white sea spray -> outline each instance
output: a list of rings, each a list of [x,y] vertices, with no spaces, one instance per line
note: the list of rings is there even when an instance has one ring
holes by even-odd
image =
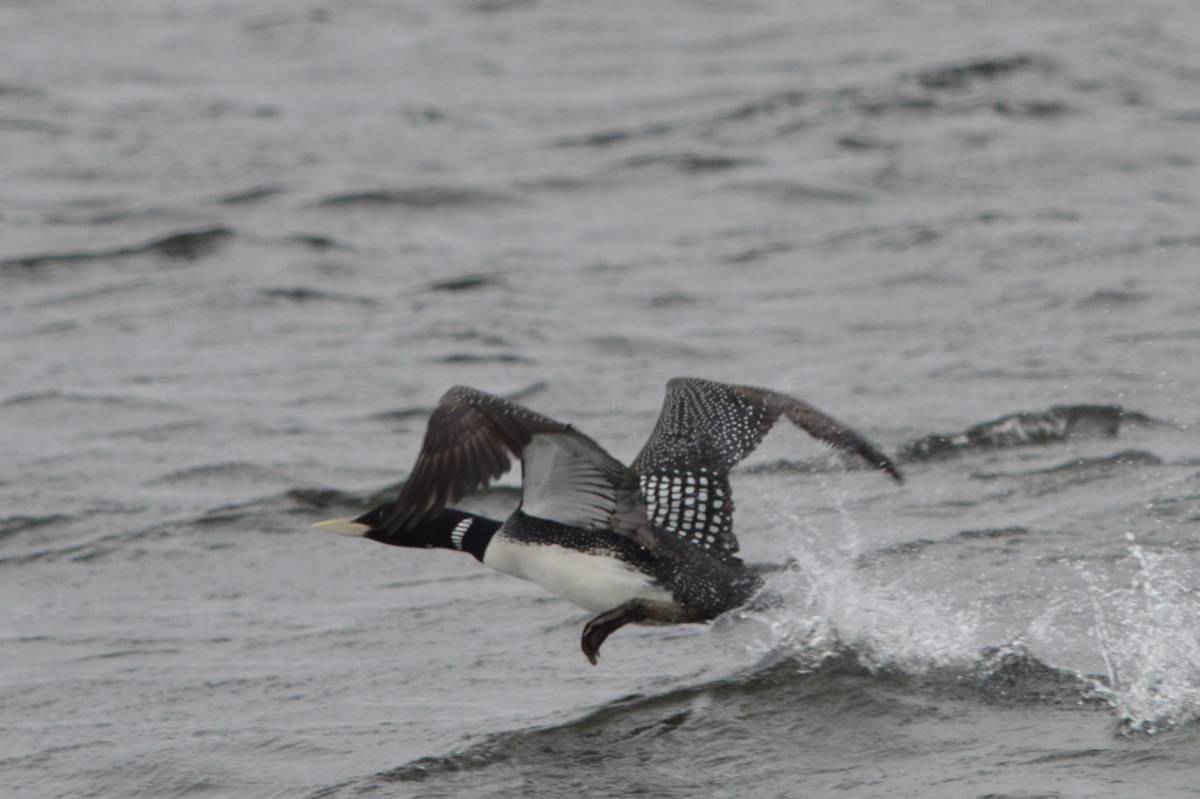
[[[1196,586],[1196,565],[1179,552],[1156,552],[1137,542],[1133,533],[1125,534],[1130,543],[1127,551],[1133,570],[1127,584],[1115,585],[1113,575],[1080,568],[1080,575],[1086,584],[1093,617],[1092,632],[1107,671],[1105,682],[1097,682],[1096,691],[1111,703],[1125,731],[1152,734],[1200,719],[1200,590]]]
[[[838,529],[821,529],[806,515],[788,507],[778,511],[779,522],[795,533],[791,567],[770,581],[770,588],[785,600],[765,614],[770,633],[767,645],[793,651],[802,661],[819,660],[849,648],[868,669],[896,669],[915,676],[936,668],[968,666],[979,661],[981,644],[977,636],[982,622],[975,607],[954,607],[938,593],[914,589],[897,579],[883,580],[862,567],[860,557],[864,552],[862,531],[837,490],[823,481],[822,487],[837,509]]]

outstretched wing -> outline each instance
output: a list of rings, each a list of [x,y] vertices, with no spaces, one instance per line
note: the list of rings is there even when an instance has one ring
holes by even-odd
[[[609,529],[631,534],[645,523],[644,506],[639,504],[641,511],[640,522],[628,514],[630,499],[637,496],[636,481],[631,472],[589,438],[573,430],[563,433],[536,434],[521,455],[523,475],[521,508],[525,514],[572,526],[593,529]]]
[[[606,527],[615,523],[618,509],[630,504],[625,494],[636,493],[636,483],[628,469],[587,436],[566,425],[494,395],[458,385],[446,391],[430,418],[420,453],[396,502],[360,517],[357,521],[395,533],[404,531],[429,510],[452,503],[476,491],[509,470],[513,456],[523,459],[523,510],[528,514],[580,527]],[[623,527],[636,527],[636,521],[623,523]]]
[[[689,378],[676,378],[669,381],[662,411],[646,445],[633,463],[648,510],[648,518],[657,527],[671,531],[695,544],[725,556],[739,551],[732,524],[734,503],[728,477],[729,470],[756,448],[781,414],[816,438],[843,450],[854,452],[898,481],[904,479],[892,461],[858,433],[800,399],[769,390]]]

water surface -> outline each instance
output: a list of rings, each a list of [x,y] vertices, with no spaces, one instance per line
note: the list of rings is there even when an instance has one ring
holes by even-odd
[[[1187,2],[721,2],[171,3],[126,0],[116,3],[9,3],[0,9],[0,363],[0,737],[5,795],[126,797],[559,796],[1194,796],[1200,772],[1200,557],[1198,178],[1200,10]],[[734,475],[740,541],[788,603],[704,626],[622,630],[592,669],[577,648],[585,613],[454,553],[391,550],[312,532],[310,522],[363,509],[403,480],[437,396],[457,382],[508,395],[581,428],[629,461],[653,425],[666,379],[694,375],[789,390],[847,420],[900,458],[910,480],[900,487],[781,429]],[[513,475],[473,507],[500,515],[517,503]]]

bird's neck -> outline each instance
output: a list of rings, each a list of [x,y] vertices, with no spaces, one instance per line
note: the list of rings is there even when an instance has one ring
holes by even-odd
[[[420,518],[412,528],[399,533],[390,533],[381,529],[369,531],[366,537],[390,545],[427,548],[443,548],[468,552],[482,562],[484,552],[502,522],[451,508],[440,508],[431,511]]]

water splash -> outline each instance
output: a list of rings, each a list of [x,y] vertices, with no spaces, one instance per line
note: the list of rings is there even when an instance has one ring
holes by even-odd
[[[1111,578],[1079,570],[1087,587],[1094,620],[1093,632],[1107,671],[1107,684],[1097,681],[1096,692],[1107,699],[1119,716],[1123,732],[1152,734],[1200,719],[1200,591],[1188,584],[1195,581],[1195,566],[1178,553],[1154,552],[1134,542],[1127,550],[1135,568],[1128,586],[1110,587]],[[1132,532],[1125,536],[1135,542]]]
[[[862,534],[856,520],[845,507],[842,496],[822,480],[823,492],[831,499],[840,520],[839,530],[821,530],[802,514],[787,508],[776,511],[778,523],[799,534],[791,568],[771,580],[768,587],[784,601],[759,614],[770,633],[760,648],[765,651],[784,650],[805,664],[817,665],[850,649],[869,670],[894,669],[912,675],[924,674],[933,669],[958,666],[967,667],[979,661],[981,646],[976,639],[981,626],[978,612],[974,608],[956,609],[935,593],[915,591],[897,581],[885,581],[863,569],[860,557],[863,553]]]
[[[766,634],[751,647],[760,655],[784,655],[799,662],[804,670],[815,670],[848,652],[871,671],[896,671],[917,678],[949,673],[977,677],[985,687],[995,681],[993,671],[1006,679],[1015,668],[1035,667],[1053,673],[1058,697],[1083,705],[1107,704],[1117,716],[1122,734],[1152,734],[1200,721],[1200,563],[1178,550],[1158,551],[1129,537],[1127,570],[1100,571],[1084,560],[1075,567],[1083,588],[1047,598],[1043,611],[1029,621],[1019,639],[999,646],[988,646],[982,605],[955,603],[935,592],[914,589],[900,579],[888,581],[864,566],[863,536],[857,522],[831,486],[821,483],[840,520],[836,528],[821,529],[802,513],[786,507],[776,512],[774,522],[795,532],[792,567],[771,579],[768,586],[782,601],[752,615],[765,626]],[[1078,618],[1091,618],[1090,636],[1105,673],[1098,675],[1050,666],[1025,647],[1024,639],[1038,642],[1038,649],[1077,651]]]

